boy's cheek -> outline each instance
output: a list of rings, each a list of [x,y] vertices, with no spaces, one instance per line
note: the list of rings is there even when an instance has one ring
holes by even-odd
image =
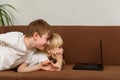
[[[36,49],[43,50],[46,48],[44,46],[40,47],[36,47],[38,48]]]

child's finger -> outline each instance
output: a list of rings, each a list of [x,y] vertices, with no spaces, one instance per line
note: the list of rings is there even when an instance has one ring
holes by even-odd
[[[44,61],[46,62],[41,62],[41,64],[45,66],[52,63],[50,62],[52,61]]]

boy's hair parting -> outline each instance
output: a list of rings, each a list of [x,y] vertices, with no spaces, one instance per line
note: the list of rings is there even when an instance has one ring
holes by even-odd
[[[49,25],[46,21],[42,19],[37,19],[39,20],[35,20],[30,23],[27,28],[27,31],[25,35],[27,37],[32,37],[35,32],[36,32],[41,36],[46,33],[48,33],[49,36],[52,37],[54,32],[53,29],[53,27]]]

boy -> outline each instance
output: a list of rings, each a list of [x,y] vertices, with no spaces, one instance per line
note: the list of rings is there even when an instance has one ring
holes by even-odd
[[[25,61],[28,56],[28,54],[35,54],[33,53],[37,50],[41,50],[40,51],[44,49],[48,44],[49,43],[49,39],[52,38],[53,34],[53,30],[51,26],[45,21],[41,19],[33,21],[28,25],[27,33],[24,36],[24,34],[20,32],[9,32],[4,34],[0,34],[0,71],[5,70],[16,68],[16,67]]]

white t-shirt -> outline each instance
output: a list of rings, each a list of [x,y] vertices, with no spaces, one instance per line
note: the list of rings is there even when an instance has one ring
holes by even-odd
[[[26,59],[26,63],[30,64],[28,65],[31,66],[32,66],[40,63],[44,61],[49,60],[46,54],[42,52],[35,52],[34,54],[30,54],[27,60]]]
[[[27,59],[27,55],[29,54],[33,54],[35,51],[36,50],[26,51],[26,49],[24,41],[24,37],[23,33],[19,32],[7,32],[9,33],[1,34],[0,35],[0,41],[4,42],[4,43],[8,44],[8,45],[2,45],[0,43],[0,71],[3,70],[11,69],[14,68],[19,65]],[[11,48],[11,46],[10,48],[11,44],[13,46],[16,48]],[[10,45],[10,46],[8,46],[9,45]],[[18,49],[20,50],[17,50]]]

